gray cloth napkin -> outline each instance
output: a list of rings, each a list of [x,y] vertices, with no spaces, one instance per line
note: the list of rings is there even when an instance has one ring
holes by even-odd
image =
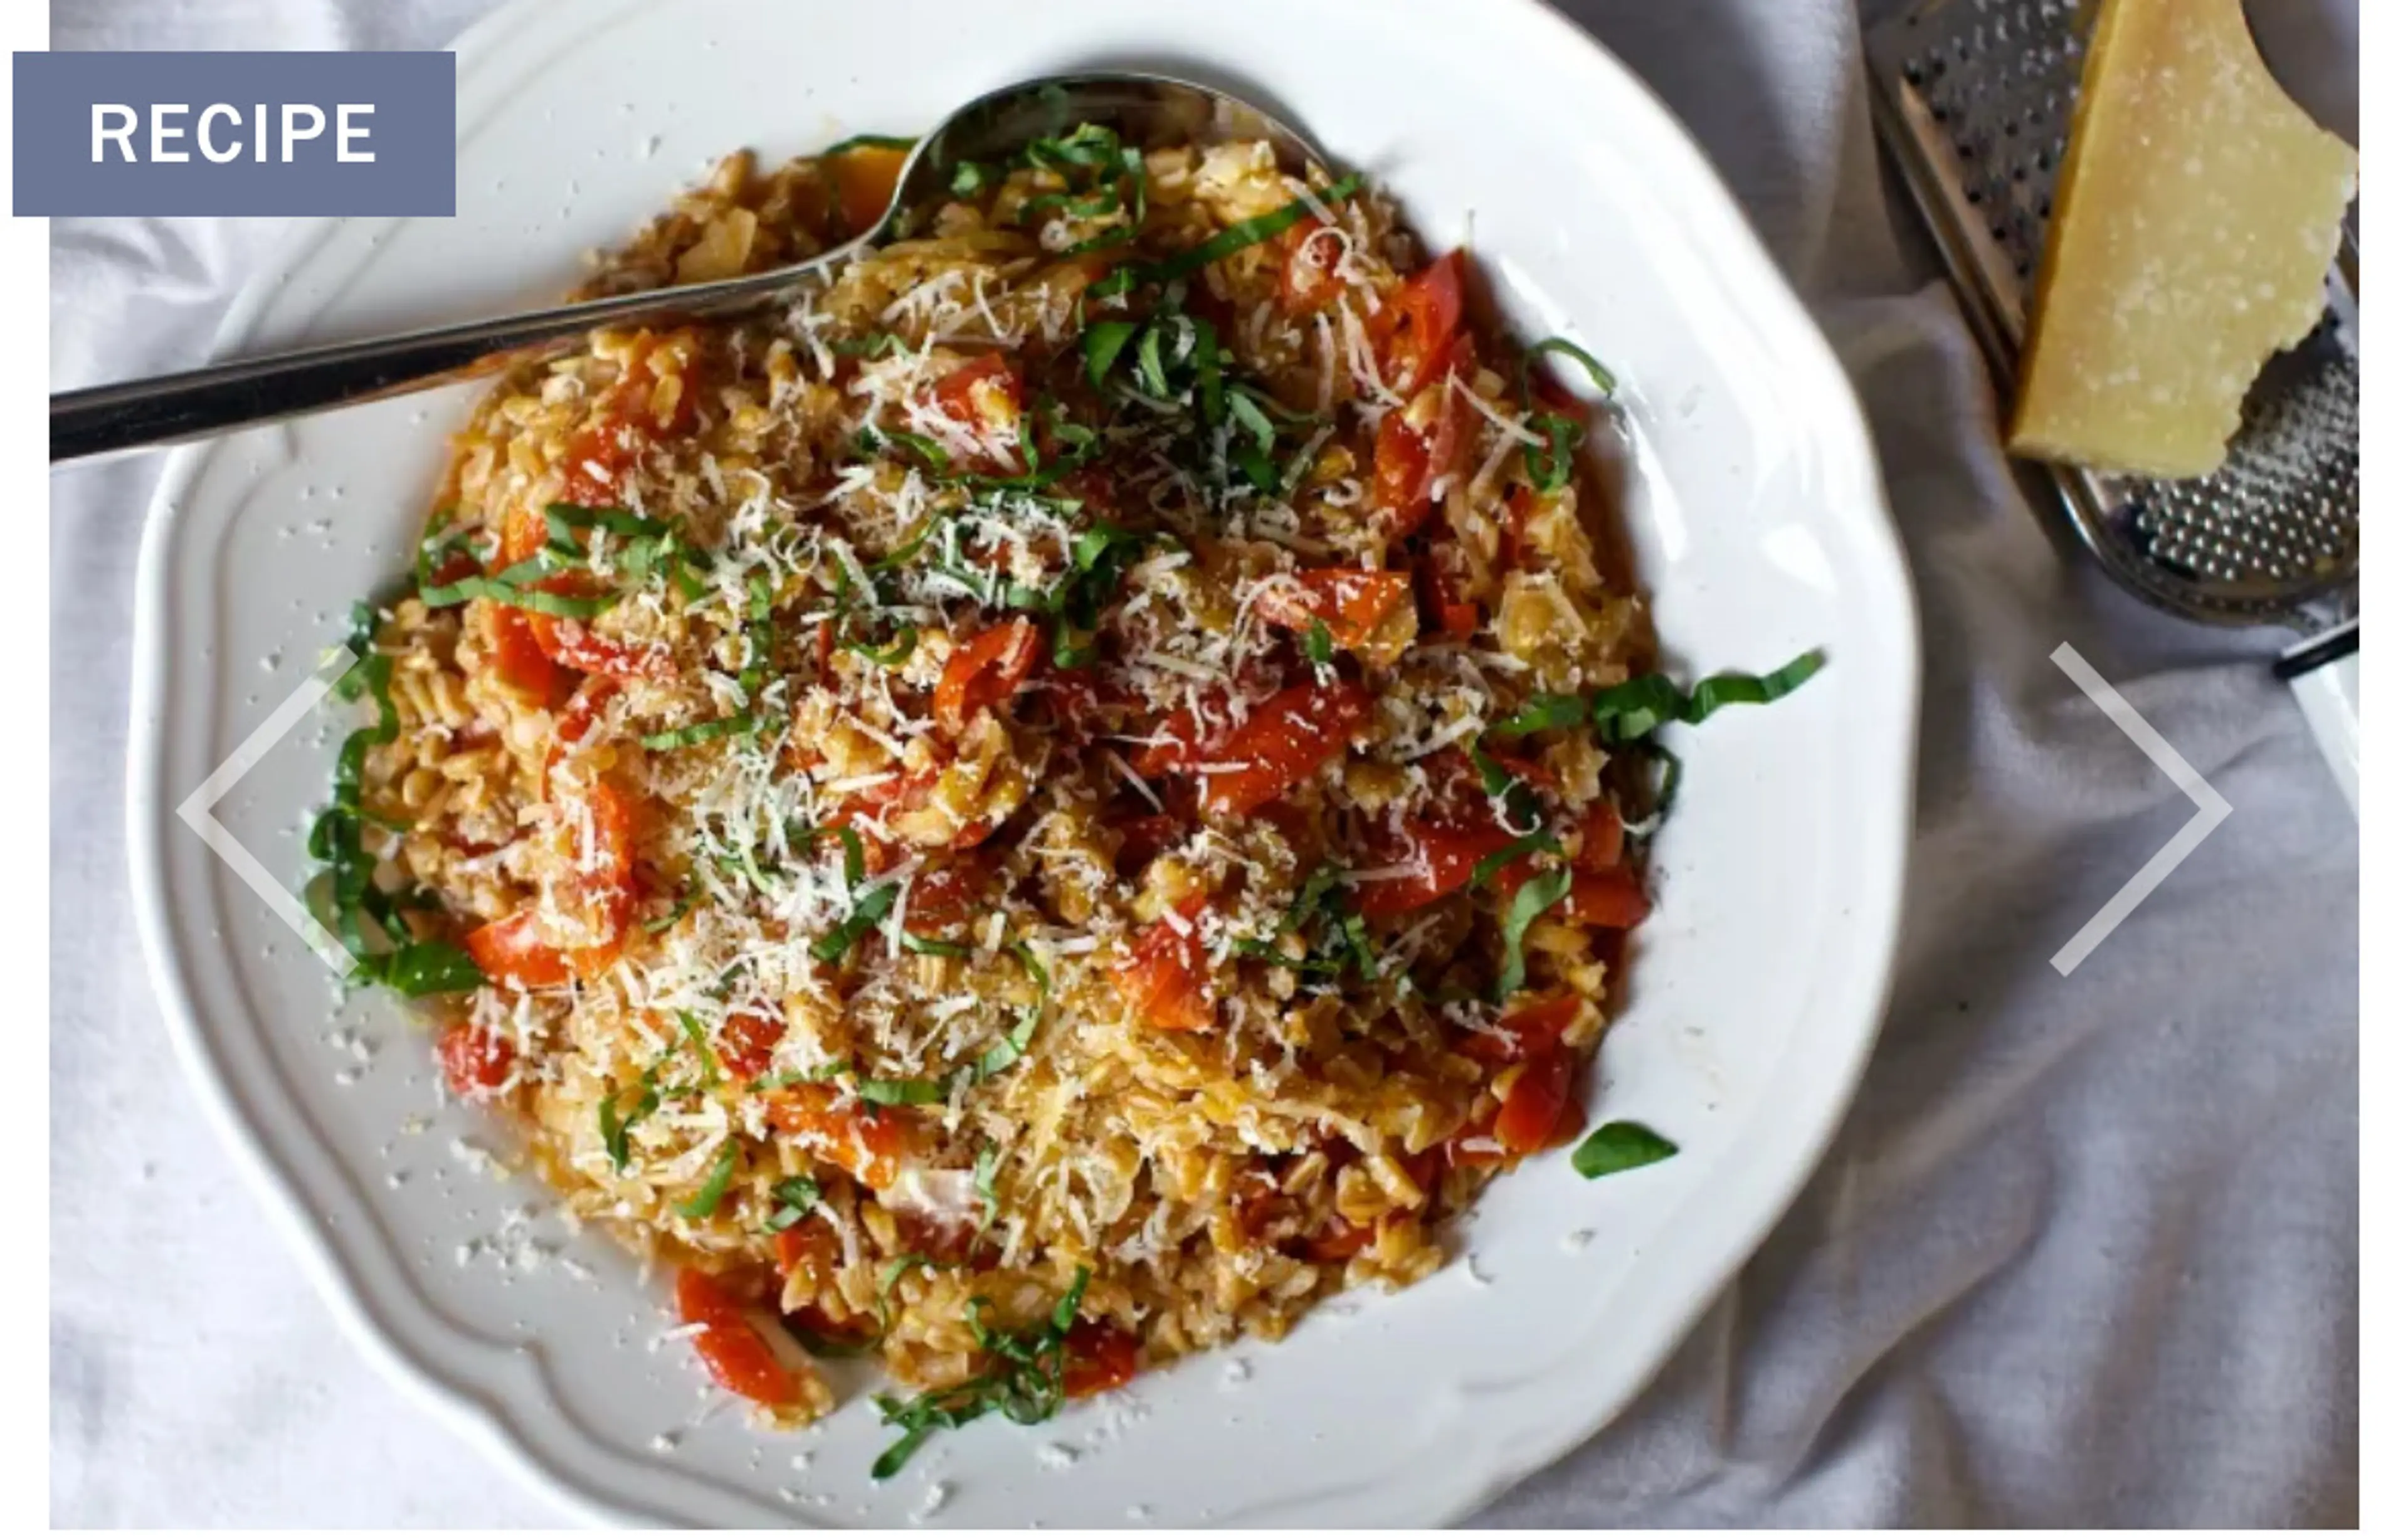
[[[2278,637],[2202,631],[2151,614],[2060,554],[2016,491],[1996,441],[1997,403],[1964,326],[1875,150],[1848,0],[1564,0],[1691,125],[1825,326],[1865,399],[1918,586],[1928,672],[1913,887],[1895,1004],[1856,1108],[1805,1196],[1627,1417],[1484,1514],[1501,1525],[2351,1523],[2358,1476],[2358,831],[2266,661]],[[385,1380],[337,1331],[183,1089],[140,969],[125,890],[122,799],[133,562],[155,463],[136,461],[61,475],[52,491],[52,1517],[63,1525],[549,1525],[560,1516]],[[272,226],[64,219],[53,225],[52,376],[59,388],[197,363],[224,306],[273,242]],[[55,47],[437,47],[486,7],[478,0],[69,0],[54,8]],[[2047,659],[2070,640],[2232,802],[2232,817],[2069,979],[2047,960],[2189,817],[2190,805]],[[2355,0],[2271,0],[2253,8],[2278,73],[2330,126],[2356,136]]]

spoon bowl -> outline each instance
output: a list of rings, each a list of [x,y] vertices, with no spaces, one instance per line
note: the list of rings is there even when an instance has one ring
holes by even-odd
[[[882,241],[916,234],[921,220],[953,195],[954,178],[966,164],[1008,158],[1032,142],[1092,121],[1140,148],[1182,142],[1266,139],[1283,169],[1297,175],[1323,159],[1309,138],[1270,113],[1228,93],[1175,78],[1131,72],[1087,72],[1033,78],[982,95],[954,111],[913,145],[882,218],[861,235],[802,262],[733,278],[602,298],[538,311],[244,360],[171,375],[52,394],[50,459],[53,465],[165,446],[500,373],[509,367],[567,355],[594,329],[737,319],[772,308],[806,282]]]

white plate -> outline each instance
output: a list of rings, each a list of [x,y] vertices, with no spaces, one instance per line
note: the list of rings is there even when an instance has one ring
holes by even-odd
[[[924,1511],[955,1522],[1422,1524],[1460,1515],[1587,1435],[1633,1395],[1792,1199],[1833,1129],[1875,1032],[1891,960],[1909,823],[1917,662],[1911,600],[1860,416],[1842,374],[1695,148],[1628,73],[1531,0],[1217,0],[1210,7],[932,0],[765,7],[755,0],[622,0],[506,7],[459,44],[459,218],[318,224],[236,306],[221,343],[230,352],[472,315],[563,289],[581,249],[620,239],[720,151],[746,143],[779,157],[857,130],[911,131],[992,85],[1085,64],[1140,64],[1242,83],[1393,188],[1434,245],[1473,236],[1479,261],[1526,335],[1575,334],[1625,379],[1645,484],[1629,515],[1669,656],[1689,669],[1767,668],[1813,645],[1828,649],[1828,672],[1777,709],[1728,712],[1688,738],[1682,805],[1659,846],[1660,912],[1641,933],[1629,1011],[1607,1039],[1595,1107],[1654,1123],[1684,1146],[1670,1163],[1590,1185],[1551,1158],[1498,1184],[1467,1227],[1460,1260],[1413,1290],[1326,1307],[1285,1344],[1210,1354],[1035,1431],[992,1422],[940,1437],[887,1487],[866,1478],[883,1434],[861,1400],[803,1439],[761,1438],[710,1399],[682,1346],[656,1348],[659,1289],[592,1235],[566,1244],[578,1265],[531,1264],[506,1215],[538,1193],[484,1179],[453,1145],[498,1135],[439,1098],[423,1038],[380,999],[337,1003],[327,973],[174,809],[300,686],[351,601],[400,571],[466,397],[457,391],[351,410],[179,452],[151,512],[141,569],[128,829],[144,935],[164,1010],[204,1097],[288,1215],[305,1258],[362,1338],[552,1488],[594,1512],[676,1524],[895,1521]],[[322,709],[258,757],[216,814],[281,885],[305,878],[300,835],[349,721]]]

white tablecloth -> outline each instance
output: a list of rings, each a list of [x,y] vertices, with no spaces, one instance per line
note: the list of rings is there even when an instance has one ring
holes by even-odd
[[[1991,390],[1944,285],[1878,166],[1848,0],[1571,0],[1568,7],[1647,78],[1698,134],[1825,323],[1870,407],[1919,588],[1928,664],[1918,838],[1897,1001],[1861,1096],[1813,1187],[1631,1414],[1489,1514],[1512,1523],[2348,1523],[2358,1509],[2358,832],[2266,661],[2273,637],[2206,632],[2153,615],[2055,552],[1999,458]],[[122,807],[132,569],[155,463],[133,461],[52,480],[52,1513],[64,1525],[543,1525],[559,1512],[462,1442],[345,1342],[189,1097],[145,982],[127,903]],[[265,223],[91,220],[53,225],[53,383],[63,387],[198,363],[222,309],[277,233]],[[58,0],[56,47],[440,47],[485,0]],[[2046,961],[2191,814],[2183,797],[2047,659],[2069,639],[2233,803],[2231,819],[2069,980]],[[2256,5],[2276,66],[2327,122],[2356,137],[2355,0]]]

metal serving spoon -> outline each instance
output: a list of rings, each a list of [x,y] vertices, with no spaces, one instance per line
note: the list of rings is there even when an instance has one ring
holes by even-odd
[[[566,355],[595,328],[728,319],[770,309],[802,282],[882,240],[913,234],[916,221],[947,200],[957,166],[968,160],[992,160],[1086,121],[1111,128],[1136,146],[1232,139],[1268,139],[1284,170],[1297,175],[1323,157],[1307,137],[1260,108],[1228,93],[1177,78],[1133,73],[1082,73],[1025,81],[983,95],[953,113],[911,150],[882,218],[863,235],[806,261],[757,275],[600,299],[529,313],[270,355],[152,378],[53,394],[50,406],[50,460],[52,464],[184,441],[493,374],[518,363]]]

